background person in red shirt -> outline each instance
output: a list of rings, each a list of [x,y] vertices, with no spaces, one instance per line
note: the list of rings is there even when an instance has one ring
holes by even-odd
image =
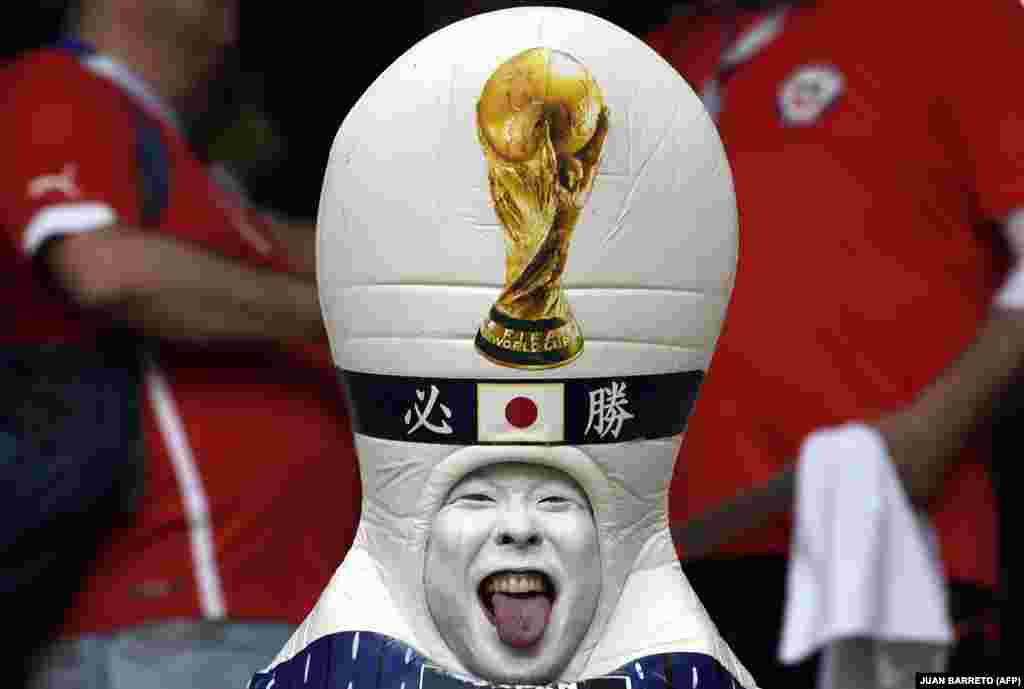
[[[114,527],[90,566],[61,631],[65,640],[44,658],[34,683],[46,686],[220,687],[245,685],[252,668],[268,662],[313,603],[350,544],[358,516],[359,486],[345,407],[328,356],[314,280],[313,227],[269,219],[219,183],[191,148],[181,125],[185,115],[205,108],[205,89],[236,37],[237,3],[217,0],[89,0],[81,3],[76,37],[21,56],[0,73],[5,106],[0,114],[0,146],[6,153],[0,176],[0,219],[7,276],[0,302],[6,320],[3,347],[51,346],[65,352],[98,351],[112,325],[142,335],[144,357],[140,430],[145,448],[144,494],[130,523]],[[315,508],[326,504],[346,506],[325,519]]]
[[[689,524],[678,532],[686,571],[728,641],[764,686],[811,686],[813,667],[785,670],[776,664],[790,519],[772,519],[719,548],[699,540],[699,517],[780,474],[810,431],[854,420],[868,421],[882,436],[910,498],[930,509],[952,593],[952,610],[961,635],[951,665],[993,658],[977,633],[997,581],[996,524],[983,430],[994,401],[1018,368],[1024,354],[1024,320],[1017,262],[1024,241],[1024,95],[1006,84],[999,67],[1024,62],[1024,8],[1012,0],[949,4],[912,1],[886,4],[823,0],[816,2],[710,2],[691,5],[648,37],[650,44],[683,73],[715,117],[734,173],[741,230],[737,283],[718,349],[685,441],[672,492],[672,519]],[[750,594],[737,606],[734,593],[739,584]]]

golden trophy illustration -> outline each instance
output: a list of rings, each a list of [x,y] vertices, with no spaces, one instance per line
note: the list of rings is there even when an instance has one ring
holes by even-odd
[[[584,338],[561,286],[571,235],[594,183],[609,118],[601,90],[586,67],[570,54],[539,46],[516,55],[498,67],[485,84],[477,106],[478,137],[488,165],[489,190],[496,213],[505,231],[506,257],[504,288],[477,333],[475,341],[478,352],[498,364],[520,368],[551,368],[569,363],[582,353]]]

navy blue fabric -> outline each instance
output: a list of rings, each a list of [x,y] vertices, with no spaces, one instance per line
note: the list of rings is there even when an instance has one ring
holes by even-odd
[[[87,351],[67,345],[0,348],[0,596],[31,609],[14,638],[10,657],[25,663],[62,620],[100,543],[107,537],[112,526],[130,516],[144,487],[138,369],[131,345],[122,351]],[[28,665],[23,665],[14,672],[28,672]],[[16,677],[13,686],[21,686]]]
[[[349,400],[354,432],[383,439],[446,444],[501,444],[479,440],[477,424],[478,384],[559,383],[563,385],[565,436],[559,443],[541,443],[572,445],[621,442],[670,437],[683,432],[703,378],[702,370],[653,375],[622,376],[615,378],[546,379],[542,381],[510,379],[478,380],[411,377],[365,373],[338,369],[337,373]],[[590,400],[593,393],[614,386],[623,392],[625,409],[632,417],[614,434],[600,434],[590,426]],[[420,396],[433,389],[438,390],[438,399],[454,413],[445,420],[452,430],[442,436],[422,427],[411,434],[407,415]]]
[[[54,47],[77,57],[81,57],[94,54],[96,51],[94,47],[74,35],[65,35],[53,45]]]
[[[169,153],[160,128],[142,108],[136,108],[136,158],[138,173],[140,215],[142,225],[148,227],[158,226],[169,203],[171,165]]]
[[[362,631],[337,633],[317,640],[293,658],[265,673],[256,673],[249,685],[249,689],[489,689],[506,686],[468,681],[445,672],[404,643],[378,633]],[[570,684],[551,685],[551,689],[728,689],[739,689],[739,683],[711,656],[698,653],[668,653],[644,657],[604,676]]]
[[[116,511],[129,512],[141,491],[142,438],[139,393],[139,371],[133,345],[127,344],[118,351],[112,347],[103,352],[86,351],[70,345],[7,347],[0,350],[0,472],[0,552],[5,553],[0,571],[0,592],[8,594],[30,583],[32,574],[25,566],[61,544],[68,536],[84,537],[87,518],[100,505],[117,501]],[[67,525],[63,540],[38,541],[40,534],[47,533],[59,522]]]

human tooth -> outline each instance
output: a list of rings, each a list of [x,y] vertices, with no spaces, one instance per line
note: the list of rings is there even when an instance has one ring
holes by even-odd
[[[506,573],[492,576],[487,583],[487,592],[492,593],[496,592],[509,593],[545,592],[547,588],[545,578],[537,574]]]

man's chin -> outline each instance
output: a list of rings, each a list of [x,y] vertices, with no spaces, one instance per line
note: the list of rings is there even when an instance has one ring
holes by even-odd
[[[502,641],[493,624],[483,617],[481,628],[474,630],[474,643],[467,656],[473,659],[473,666],[468,668],[474,675],[486,681],[510,684],[545,684],[555,681],[564,669],[571,654],[565,653],[565,643],[549,637],[554,630],[549,628],[535,643],[525,647],[515,647]]]

